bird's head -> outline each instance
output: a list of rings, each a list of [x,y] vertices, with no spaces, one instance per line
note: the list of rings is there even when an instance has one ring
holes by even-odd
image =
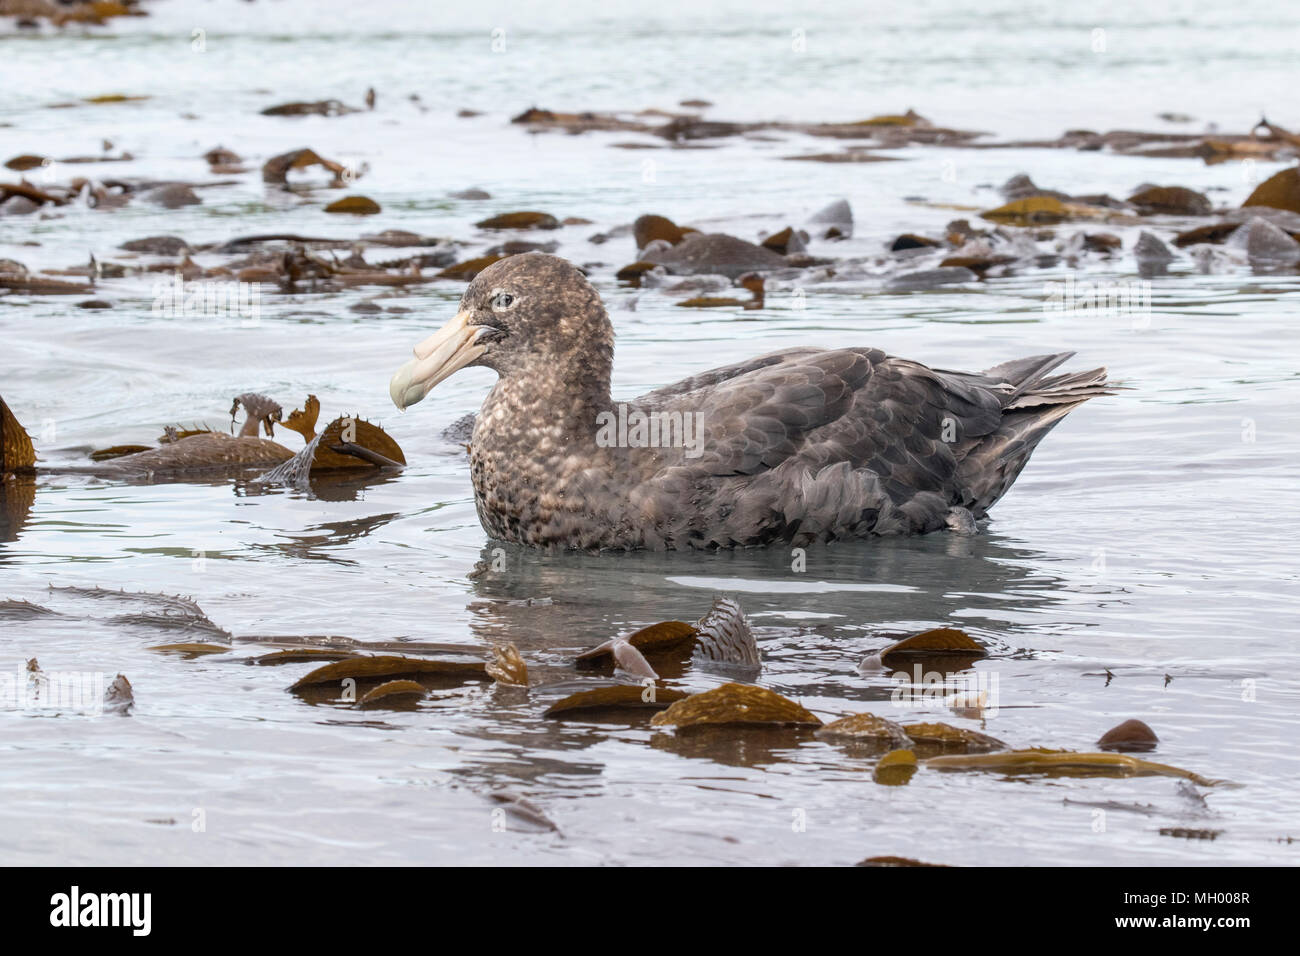
[[[413,348],[415,357],[400,368],[390,382],[390,396],[400,410],[420,401],[439,383],[463,367],[482,366],[494,369],[503,378],[518,376],[572,377],[603,376],[607,387],[613,347],[613,330],[598,294],[579,269],[560,257],[530,252],[502,259],[483,270],[467,287],[457,313],[446,325]]]

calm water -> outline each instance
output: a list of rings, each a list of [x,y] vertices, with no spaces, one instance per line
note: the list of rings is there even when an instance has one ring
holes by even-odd
[[[51,466],[81,461],[88,448],[153,440],[168,423],[224,423],[232,394],[266,390],[289,408],[314,391],[330,416],[354,411],[383,423],[411,463],[399,477],[331,496],[256,491],[236,482],[141,485],[46,473],[16,539],[0,543],[0,598],[29,598],[61,616],[0,624],[0,669],[16,678],[33,655],[46,671],[127,673],[138,701],[130,718],[0,710],[0,857],[11,863],[847,863],[887,853],[946,863],[1292,863],[1300,830],[1294,516],[1300,433],[1296,275],[1196,274],[1185,256],[1153,284],[1150,316],[1044,313],[1044,284],[1070,274],[1061,266],[945,293],[886,295],[867,288],[809,289],[806,309],[779,292],[762,313],[681,310],[660,294],[618,288],[612,272],[634,258],[630,237],[594,246],[585,238],[651,211],[747,237],[796,222],[836,197],[853,202],[858,235],[829,252],[864,256],[901,231],[937,231],[959,211],[999,204],[995,186],[1020,171],[1047,187],[1125,195],[1142,181],[1187,185],[1234,206],[1276,168],[1053,151],[903,149],[904,162],[846,166],[779,162],[780,156],[831,148],[799,135],[690,151],[609,149],[628,135],[530,136],[506,121],[525,107],[644,109],[703,95],[719,118],[851,119],[913,107],[936,122],[1006,137],[1054,136],[1068,128],[1247,129],[1262,112],[1293,130],[1297,11],[1266,3],[1103,4],[1065,14],[1004,3],[863,10],[857,3],[796,15],[784,4],[658,4],[650,15],[605,2],[542,12],[435,15],[396,3],[154,3],[152,17],[84,33],[0,34],[0,154],[94,155],[106,137],[138,159],[109,167],[54,166],[55,181],[86,174],[212,180],[200,154],[219,143],[242,154],[254,171],[177,212],[138,202],[114,213],[69,206],[56,219],[0,218],[0,254],[39,269],[122,260],[121,241],[165,232],[198,243],[269,231],[346,237],[390,227],[487,244],[471,223],[495,212],[534,208],[595,221],[549,234],[574,261],[590,264],[618,330],[616,391],[628,396],[713,365],[795,343],[873,345],[941,367],[982,368],[1019,355],[1077,349],[1076,368],[1104,365],[1133,389],[1079,409],[1047,439],[982,536],[873,541],[809,550],[805,573],[793,573],[789,551],[621,556],[542,555],[505,548],[505,572],[466,577],[492,548],[476,521],[465,459],[439,432],[483,399],[490,373],[464,371],[403,417],[387,401],[387,379],[416,342],[452,314],[461,286],[446,282],[380,298],[408,314],[358,315],[347,308],[376,292],[262,297],[262,321],[155,318],[148,278],[103,282],[112,312],[83,312],[64,297],[0,298],[0,390]],[[1062,780],[921,772],[904,788],[875,785],[872,759],[792,732],[691,741],[636,725],[547,722],[539,713],[559,690],[443,690],[411,712],[306,704],[285,689],[310,666],[245,667],[264,647],[247,638],[341,635],[364,641],[518,645],[539,684],[574,681],[568,658],[614,633],[666,618],[696,619],[718,591],[737,595],[755,623],[766,665],[762,682],[826,717],[860,710],[982,729],[1014,745],[1089,749],[1100,733],[1129,716],[1149,722],[1163,741],[1154,758],[1244,786],[1195,791],[1169,778]],[[975,670],[997,686],[998,712],[982,721],[893,703],[888,676],[859,677],[857,662],[896,633],[944,623],[967,629],[993,652]],[[187,594],[235,638],[230,653],[188,660],[146,649],[182,634],[108,619],[137,607],[48,589],[52,584]],[[321,214],[319,199],[267,191],[255,170],[267,156],[301,145],[371,170],[355,187],[385,209],[361,225]],[[376,112],[290,120],[256,115],[279,101],[335,97],[357,106],[369,85],[379,93]],[[494,793],[526,796],[560,828],[493,827]],[[111,92],[152,97],[138,103],[49,109],[50,104]],[[1224,831],[1212,842],[1159,835],[1177,825]],[[1128,254],[1093,277],[1136,279]],[[455,202],[449,191],[485,187],[492,201]],[[704,690],[720,678],[689,670],[679,686]],[[1192,114],[1184,127],[1161,123],[1164,110]]]

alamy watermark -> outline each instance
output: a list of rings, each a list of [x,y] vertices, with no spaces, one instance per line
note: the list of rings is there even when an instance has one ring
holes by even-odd
[[[919,710],[949,708],[969,716],[996,717],[999,711],[999,678],[997,672],[985,671],[961,674],[946,674],[934,671],[923,671],[920,664],[916,664],[911,672],[899,670],[891,674],[889,678],[897,684],[891,694],[892,703],[901,708]]]
[[[685,458],[698,458],[703,452],[702,417],[701,413],[674,411],[660,411],[646,412],[628,407],[625,403],[619,403],[616,411],[602,411],[597,416],[596,444],[600,447],[641,448],[657,448],[680,447],[685,449]]]
[[[1109,281],[1077,280],[1070,275],[1064,282],[1050,281],[1045,284],[1044,312],[1077,315],[1115,316],[1128,314],[1145,316],[1151,313],[1152,284],[1145,280],[1121,280]]]
[[[255,326],[260,322],[261,312],[260,284],[238,281],[186,281],[180,273],[176,273],[172,280],[160,279],[154,283],[152,312],[155,316],[171,318],[205,316],[239,318],[242,326]]]
[[[0,674],[0,710],[47,711],[62,713],[79,713],[98,717],[104,710],[105,676],[103,672],[35,671],[17,674],[6,672]]]

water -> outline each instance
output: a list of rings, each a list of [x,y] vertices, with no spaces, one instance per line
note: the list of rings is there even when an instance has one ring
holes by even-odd
[[[83,32],[0,35],[0,154],[95,155],[105,137],[139,158],[109,167],[55,165],[54,181],[85,174],[212,180],[200,155],[219,143],[240,152],[254,171],[177,212],[138,202],[114,213],[68,206],[56,219],[0,219],[0,254],[39,268],[123,260],[121,241],[165,232],[198,243],[275,230],[344,237],[391,227],[482,243],[471,223],[495,212],[534,208],[595,221],[555,233],[563,255],[590,265],[618,330],[615,395],[630,395],[713,365],[791,344],[869,344],[941,367],[982,368],[1018,355],[1076,349],[1075,368],[1106,365],[1132,389],[1079,409],[1046,440],[981,537],[933,536],[811,548],[802,574],[786,550],[714,554],[544,555],[504,548],[505,573],[466,577],[493,549],[476,522],[465,459],[439,431],[483,400],[490,373],[462,371],[405,417],[391,411],[386,383],[411,346],[452,314],[461,286],[443,282],[380,297],[410,313],[359,316],[347,307],[377,292],[262,297],[262,321],[155,317],[150,278],[104,281],[112,312],[83,312],[61,296],[0,298],[0,393],[33,434],[46,465],[72,464],[93,447],[153,440],[168,423],[202,420],[222,427],[232,394],[255,388],[292,405],[314,391],[329,416],[355,411],[383,423],[411,461],[400,477],[320,497],[214,481],[145,486],[47,472],[17,538],[0,544],[0,597],[32,599],[63,616],[2,625],[0,669],[17,676],[33,655],[45,670],[127,673],[138,703],[130,718],[4,710],[0,852],[11,863],[847,863],[887,853],[946,863],[1246,864],[1294,862],[1297,819],[1296,550],[1289,530],[1299,445],[1295,275],[1195,274],[1185,256],[1153,284],[1150,316],[1044,313],[1045,284],[1070,275],[1063,266],[947,292],[903,296],[809,288],[806,311],[778,292],[761,313],[681,310],[661,295],[618,288],[611,273],[633,258],[630,238],[593,246],[585,238],[651,211],[753,238],[844,196],[854,204],[859,233],[833,254],[867,254],[901,231],[936,231],[959,213],[935,205],[995,206],[997,184],[1022,170],[1046,187],[1124,195],[1141,182],[1181,183],[1234,206],[1275,169],[1058,151],[908,148],[904,162],[849,166],[778,161],[838,145],[791,134],[781,142],[728,140],[714,150],[612,150],[623,134],[530,136],[505,121],[526,107],[639,109],[704,95],[718,118],[854,119],[913,107],[936,122],[1010,137],[1052,137],[1069,128],[1172,128],[1153,115],[1171,109],[1236,132],[1267,114],[1290,129],[1297,13],[1277,5],[1185,3],[1021,12],[1019,4],[832,9],[796,15],[784,4],[659,4],[650,13],[605,3],[525,13],[487,5],[440,16],[398,4],[152,3],[152,17]],[[696,619],[719,590],[737,595],[757,627],[768,685],[828,718],[856,710],[982,729],[1014,745],[1084,749],[1123,718],[1143,718],[1162,737],[1156,759],[1243,786],[1200,790],[1204,803],[1171,778],[1065,780],[919,772],[905,788],[875,785],[872,758],[792,732],[690,739],[635,726],[542,720],[551,690],[442,690],[414,711],[368,711],[304,702],[285,689],[310,666],[245,667],[267,636],[339,635],[367,641],[518,645],[539,684],[574,681],[568,658],[614,633],[666,618]],[[999,710],[981,723],[932,702],[900,708],[888,676],[859,677],[856,663],[896,632],[959,625],[991,648],[974,672],[996,682]],[[234,639],[230,653],[187,659],[146,649],[179,635],[107,621],[124,610],[49,585],[190,594]],[[363,225],[320,214],[319,199],[268,191],[255,170],[266,157],[300,145],[370,170],[354,188],[385,207]],[[275,102],[336,97],[357,107],[368,85],[380,96],[375,113],[295,120],[256,115]],[[493,793],[527,797],[557,825],[558,833],[494,815]],[[50,110],[49,104],[111,92],[152,96],[144,102]],[[1137,278],[1128,255],[1092,269],[1102,281]],[[1160,835],[1175,826],[1222,830],[1213,842]],[[678,685],[700,691],[721,678],[690,669]],[[486,187],[489,202],[454,202],[450,190]]]

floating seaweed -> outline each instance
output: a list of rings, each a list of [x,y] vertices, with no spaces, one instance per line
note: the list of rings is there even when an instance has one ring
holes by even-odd
[[[917,747],[944,753],[959,753],[963,754],[980,753],[1009,749],[1005,743],[989,735],[940,722],[905,724],[902,729]]]
[[[502,646],[494,645],[491,649],[492,658],[486,665],[486,671],[496,682],[504,685],[528,687],[529,683],[527,666],[514,644]]]
[[[728,683],[711,690],[690,696],[673,704],[667,709],[653,718],[652,725],[682,729],[706,726],[739,725],[765,725],[821,727],[822,721],[805,708],[773,691],[753,685]]]
[[[386,681],[365,693],[357,702],[358,707],[373,707],[380,706],[401,709],[411,709],[428,694],[427,688],[415,681],[407,679]]]
[[[471,681],[485,681],[489,679],[486,666],[483,662],[425,659],[391,655],[375,656],[355,656],[319,667],[298,680],[290,688],[291,692],[311,687],[335,684],[347,679],[375,681],[384,678],[428,678],[449,680],[456,684]]]
[[[944,771],[983,770],[1011,775],[1030,774],[1069,777],[1125,777],[1157,775],[1179,777],[1203,786],[1213,786],[1226,781],[1213,780],[1179,768],[1118,753],[1087,753],[1033,748],[996,753],[937,756],[925,761],[925,767]]]
[[[911,749],[898,749],[890,752],[880,759],[873,770],[873,778],[876,783],[888,786],[897,786],[906,785],[919,768],[916,754]]]
[[[858,713],[841,718],[826,724],[816,731],[817,737],[846,741],[887,745],[897,748],[906,748],[912,746],[912,740],[900,725],[894,722],[870,713]]]
[[[571,717],[582,719],[593,719],[603,716],[622,715],[629,711],[663,710],[678,701],[685,700],[688,696],[684,691],[652,685],[617,684],[575,693],[553,704],[543,713],[544,717],[567,719]]]

